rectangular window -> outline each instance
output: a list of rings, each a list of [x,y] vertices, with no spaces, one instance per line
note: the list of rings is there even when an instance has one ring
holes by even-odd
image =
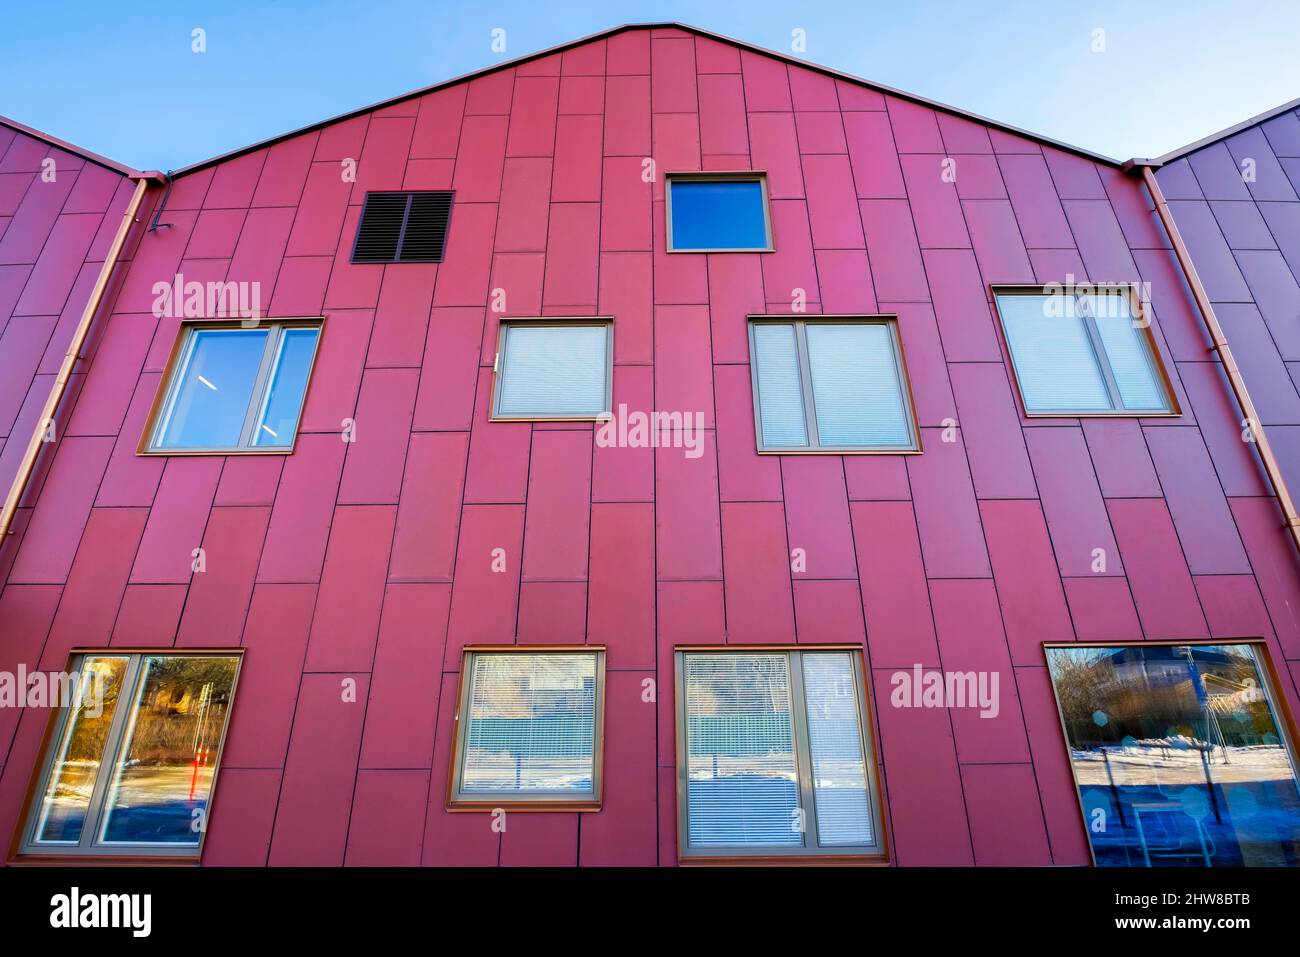
[[[1300,866],[1300,798],[1294,742],[1289,739],[1287,720],[1272,685],[1263,643],[1177,644],[1150,642],[1138,645],[1047,646],[1046,654],[1094,861],[1099,866]]]
[[[199,858],[240,664],[238,653],[149,654],[108,651],[78,653],[68,672],[77,679],[64,685],[72,700],[63,700],[37,782],[19,850],[22,855],[162,857]]]
[[[793,320],[788,317],[750,317],[751,369],[759,451],[886,452],[918,452],[919,444],[896,319],[870,317]]]
[[[598,810],[601,796],[601,749],[603,718],[604,650],[596,646],[515,648],[470,648],[464,655],[456,723],[456,747],[449,784],[448,808],[475,810],[510,806],[541,809]]]
[[[320,320],[268,321],[255,326],[209,321],[184,323],[139,451],[154,454],[198,453],[291,452],[320,334]]]
[[[667,177],[667,199],[666,210],[669,252],[773,251],[765,174],[759,173],[723,174],[671,173]]]
[[[884,857],[885,847],[867,713],[860,651],[851,648],[777,649],[758,651],[677,650],[679,847],[682,858]]]
[[[443,260],[453,196],[452,191],[432,191],[367,192],[350,261],[355,264],[411,263],[437,263]]]
[[[1045,292],[1043,287],[998,287],[995,296],[1026,415],[1166,415],[1178,413],[1165,377],[1143,309],[1136,308],[1133,288],[1093,286],[1080,293],[1067,287],[1061,292]]]
[[[496,374],[492,418],[500,420],[594,420],[611,410],[612,324],[609,319],[508,320],[501,323],[495,369]]]

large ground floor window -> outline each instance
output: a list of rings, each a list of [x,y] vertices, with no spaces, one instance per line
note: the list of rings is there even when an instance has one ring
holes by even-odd
[[[1046,651],[1093,857],[1100,866],[1259,866],[1300,864],[1300,793],[1295,752],[1284,710],[1271,683],[1263,643],[1181,644],[1151,642],[1137,645],[1049,646]]]

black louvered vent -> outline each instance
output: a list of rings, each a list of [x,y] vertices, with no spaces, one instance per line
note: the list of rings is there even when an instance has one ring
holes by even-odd
[[[420,191],[416,192],[367,192],[351,260],[358,263],[442,262],[452,201],[452,191]]]

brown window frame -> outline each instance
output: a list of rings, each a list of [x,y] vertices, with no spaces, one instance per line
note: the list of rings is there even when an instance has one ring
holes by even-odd
[[[1142,639],[1095,641],[1051,641],[1042,643],[1043,664],[1052,693],[1052,700],[1058,721],[1064,758],[1069,766],[1076,804],[1079,810],[1079,820],[1092,867],[1098,866],[1089,828],[1087,809],[1084,805],[1076,767],[1070,757],[1072,746],[1056,683],[1052,676],[1048,650],[1056,648],[1072,649],[1089,648],[1135,648],[1159,646],[1197,646],[1249,645],[1255,649],[1265,687],[1261,689],[1272,706],[1284,748],[1296,772],[1300,777],[1300,731],[1285,695],[1280,674],[1272,659],[1268,639],[1261,637],[1239,637],[1235,638],[1157,639]]]
[[[990,301],[1005,362],[1009,368],[1019,411],[1024,419],[1135,418],[1174,418],[1183,415],[1177,393],[1168,370],[1170,365],[1163,353],[1154,331],[1154,318],[1147,305],[1141,300],[1136,283],[1077,283],[1099,293],[1123,292],[1126,296],[1132,315],[1143,320],[1141,328],[1156,379],[1167,401],[1167,410],[1129,410],[1124,408],[1114,378],[1114,374],[1093,322],[1085,322],[1090,343],[1113,408],[1109,410],[1063,410],[1031,411],[1026,401],[1008,332],[998,302],[999,296],[1047,296],[1059,294],[1050,289],[1051,284],[993,284],[989,285]],[[1072,287],[1058,283],[1062,296]]]
[[[312,317],[265,317],[255,320],[193,318],[182,320],[165,367],[157,387],[136,451],[138,456],[214,456],[289,455],[294,451],[301,428],[302,415],[306,408],[325,330],[325,316]],[[296,328],[315,328],[317,334],[292,439],[288,445],[263,447],[248,444],[226,447],[168,447],[155,444],[165,408],[172,394],[176,376],[188,344],[193,334],[202,330],[245,329],[264,329],[278,331]],[[261,367],[250,398],[247,416],[252,419],[254,407],[264,400],[271,383],[275,350],[273,341],[267,341]]]

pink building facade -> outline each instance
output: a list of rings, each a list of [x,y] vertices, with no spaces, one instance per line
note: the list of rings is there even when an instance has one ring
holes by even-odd
[[[859,648],[887,862],[902,865],[1088,865],[1093,857],[1044,644],[1261,642],[1280,723],[1300,706],[1300,577],[1293,543],[1143,181],[1099,157],[678,25],[619,29],[201,164],[150,188],[0,559],[0,670],[60,670],[74,649],[242,649],[242,664],[202,850],[202,865],[677,865],[682,857],[674,651],[681,647]],[[129,175],[0,126],[0,470],[9,482],[132,187]],[[603,792],[598,808],[508,814],[508,825],[447,807],[463,648],[582,644],[603,648]],[[265,318],[323,318],[317,355],[290,455],[138,455],[182,320],[158,313],[156,284],[254,282]],[[765,454],[756,445],[749,316],[896,316],[920,454]],[[1026,415],[992,288],[1072,282],[1130,284],[1148,290],[1154,342],[1177,415]],[[701,450],[605,446],[591,421],[498,421],[491,415],[500,323],[510,317],[612,317],[612,406],[701,415]],[[667,252],[665,195],[669,172],[765,172],[772,252]],[[441,263],[353,263],[353,244],[368,191],[452,190],[454,202]],[[0,833],[20,832],[46,747],[49,709],[0,709]],[[898,707],[891,699],[898,673],[996,673],[997,716],[962,707]],[[58,158],[60,195],[39,180],[45,155]]]

